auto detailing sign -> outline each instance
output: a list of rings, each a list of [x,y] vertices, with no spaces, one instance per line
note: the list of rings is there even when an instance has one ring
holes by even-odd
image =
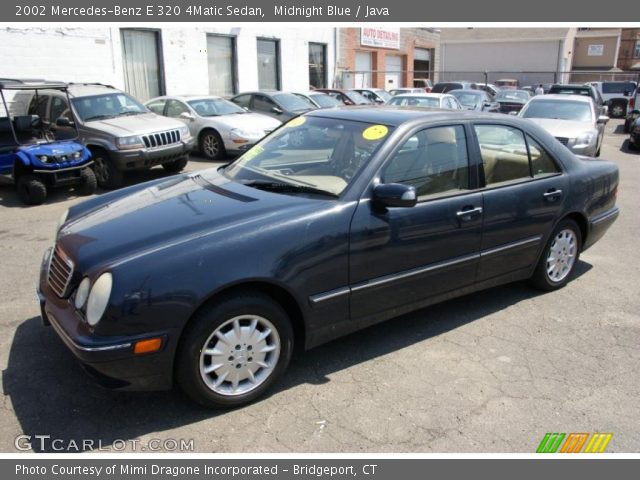
[[[396,49],[400,48],[400,28],[382,28],[368,27],[366,28],[361,28],[361,45],[365,46],[381,48]]]

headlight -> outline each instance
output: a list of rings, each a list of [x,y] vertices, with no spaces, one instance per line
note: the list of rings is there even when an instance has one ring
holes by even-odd
[[[130,136],[128,137],[122,137],[116,139],[116,145],[118,149],[123,150],[141,148],[145,147],[144,146],[140,137],[138,136]]]
[[[86,319],[90,326],[94,326],[101,320],[108,303],[112,287],[112,274],[107,272],[101,275],[96,281],[90,291],[87,303],[86,312]]]
[[[82,151],[76,151],[71,155],[74,160],[77,160],[81,158],[82,156]]]
[[[48,163],[49,161],[49,157],[45,155],[42,155],[38,157],[38,160],[43,163]]]
[[[592,143],[594,143],[595,137],[594,133],[592,132],[585,132],[577,137],[575,142],[575,146],[588,145]]]
[[[83,308],[87,300],[90,291],[91,283],[88,277],[85,277],[81,282],[76,292],[74,303],[75,307],[79,310]]]
[[[188,127],[186,126],[181,126],[179,129],[179,130],[181,137],[182,138],[186,138],[190,137],[190,131]]]

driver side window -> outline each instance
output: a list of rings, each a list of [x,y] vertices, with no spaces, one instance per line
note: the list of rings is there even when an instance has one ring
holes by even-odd
[[[417,133],[407,140],[388,163],[384,169],[382,179],[383,183],[399,183],[414,186],[418,196],[424,196],[469,189],[468,157],[466,137],[463,126],[445,126],[426,129]]]
[[[169,100],[167,103],[166,116],[171,117],[179,117],[183,113],[188,113],[189,111],[187,107],[182,102],[175,100]]]

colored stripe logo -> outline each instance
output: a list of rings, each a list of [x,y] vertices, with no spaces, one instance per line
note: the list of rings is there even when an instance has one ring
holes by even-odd
[[[612,433],[551,433],[546,433],[538,447],[535,453],[603,453],[608,445],[613,435]]]

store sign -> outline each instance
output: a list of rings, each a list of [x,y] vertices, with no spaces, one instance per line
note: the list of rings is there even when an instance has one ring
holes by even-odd
[[[396,49],[400,48],[400,28],[370,28],[361,28],[361,45],[365,46],[381,48]]]
[[[588,46],[588,50],[587,55],[590,56],[603,56],[604,50],[604,45],[602,44],[591,44],[589,45]]]

